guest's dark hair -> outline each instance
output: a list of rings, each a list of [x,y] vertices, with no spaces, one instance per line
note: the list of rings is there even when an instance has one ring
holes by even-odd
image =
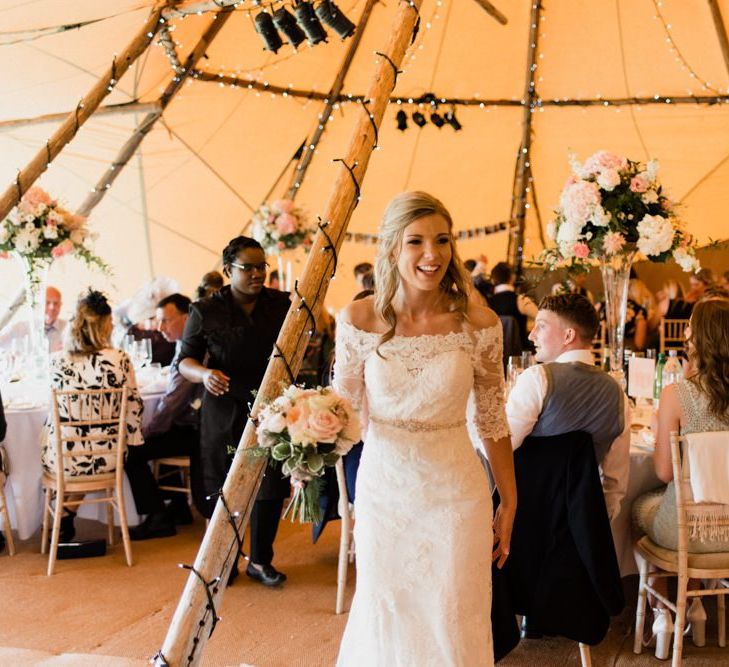
[[[361,283],[364,290],[374,291],[375,283],[374,272],[370,271],[363,274],[362,276]]]
[[[192,300],[188,297],[179,293],[174,293],[164,298],[157,303],[156,307],[162,309],[166,306],[171,304],[175,307],[177,311],[183,314],[187,314]]]
[[[493,268],[491,272],[491,280],[494,285],[508,284],[510,282],[512,275],[512,270],[509,264],[505,262],[498,262]]]
[[[472,259],[468,259],[463,262],[464,266],[464,267],[467,271],[472,272],[475,268],[477,263],[476,260]]]
[[[729,415],[729,300],[722,298],[713,298],[698,302],[693,309],[690,320],[690,335],[688,339],[688,354],[698,373],[690,379],[708,396],[710,412],[723,422]]]
[[[223,275],[217,271],[212,271],[204,274],[196,290],[195,295],[198,300],[206,297],[216,292],[223,287],[224,281]]]
[[[589,342],[594,338],[599,326],[599,318],[594,307],[584,295],[572,293],[545,296],[540,302],[539,309],[553,312],[573,326],[574,326],[583,342]]]
[[[374,268],[372,263],[367,262],[363,262],[356,265],[353,270],[354,276],[357,277],[360,275],[373,272]]]
[[[230,265],[236,261],[237,256],[240,251],[248,249],[257,249],[263,251],[263,249],[259,242],[252,238],[244,236],[239,236],[232,239],[224,249],[222,254],[222,258],[225,276],[230,274]]]

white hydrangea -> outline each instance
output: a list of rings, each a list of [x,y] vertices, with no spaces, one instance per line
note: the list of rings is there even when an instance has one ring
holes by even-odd
[[[63,224],[65,222],[65,218],[55,209],[51,209],[47,217],[47,221],[51,222],[52,224],[59,225]]]
[[[590,222],[591,222],[596,226],[603,227],[608,225],[611,219],[611,214],[605,210],[602,206],[598,205],[595,208],[590,218]]]
[[[560,247],[564,244],[571,246],[578,240],[582,231],[582,225],[568,220],[563,220],[557,231],[556,240]]]
[[[58,228],[54,225],[45,225],[43,229],[43,236],[47,239],[53,240],[58,238]]]
[[[674,236],[674,231],[673,227],[669,221],[661,216],[657,215],[646,215],[638,224],[637,229],[639,234],[639,238],[637,242],[638,249],[647,256],[657,256],[669,250],[673,242]]]
[[[0,226],[0,243],[5,243],[10,237],[10,230],[7,224],[3,223]]]
[[[602,190],[611,191],[621,183],[621,179],[617,169],[606,169],[598,173],[596,181]]]
[[[22,253],[26,253],[36,251],[40,244],[40,230],[30,225],[27,225],[20,229],[19,229],[15,237],[15,245],[17,250]]]
[[[684,248],[678,247],[673,252],[673,258],[683,271],[688,272],[692,272],[694,273],[700,270],[700,264],[697,258],[691,254]]]

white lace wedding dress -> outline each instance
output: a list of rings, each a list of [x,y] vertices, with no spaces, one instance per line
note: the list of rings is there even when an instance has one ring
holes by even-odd
[[[337,663],[338,667],[479,667],[493,664],[490,612],[491,593],[492,507],[486,474],[474,450],[465,423],[467,399],[473,390],[476,402],[476,429],[481,437],[499,438],[509,434],[504,409],[501,323],[489,328],[441,335],[397,336],[380,347],[381,358],[375,350],[381,335],[362,331],[339,319],[337,330],[334,387],[365,413],[367,431],[356,484],[355,532],[357,584]]]

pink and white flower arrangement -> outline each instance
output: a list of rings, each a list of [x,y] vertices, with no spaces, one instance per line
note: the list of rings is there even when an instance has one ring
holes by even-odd
[[[73,254],[107,272],[108,268],[102,260],[92,253],[86,242],[92,238],[87,226],[87,218],[69,212],[40,187],[31,187],[23,196],[18,205],[4,221],[0,222],[0,256],[6,257],[13,253],[21,257],[25,262],[28,272],[32,276],[40,265],[69,254]]]
[[[595,259],[604,259],[637,249],[651,261],[663,262],[672,257],[686,271],[697,271],[700,267],[695,255],[695,243],[676,216],[674,203],[666,196],[658,179],[658,161],[651,160],[644,164],[601,149],[581,164],[573,154],[570,159],[572,172],[563,189],[555,219],[548,224],[548,235],[557,245],[542,252],[541,260],[552,269],[565,264],[583,264]]]
[[[321,490],[321,478],[326,467],[334,466],[339,458],[347,453],[361,438],[361,430],[358,416],[349,402],[329,388],[308,389],[290,384],[279,397],[265,405],[258,415],[257,426],[258,453],[263,453],[275,461],[283,461],[282,473],[290,477],[294,492],[292,500],[284,514],[299,518],[301,522],[320,521],[319,499]]]
[[[277,254],[286,249],[291,249],[303,246],[308,249],[312,244],[311,230],[301,209],[297,208],[292,200],[288,199],[274,200],[271,204],[263,204],[253,215],[252,235],[262,246],[267,253]]]

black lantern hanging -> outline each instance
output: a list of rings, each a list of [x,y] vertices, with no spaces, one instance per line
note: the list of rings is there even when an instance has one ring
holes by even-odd
[[[461,124],[456,117],[455,113],[455,109],[451,110],[444,115],[445,121],[453,127],[454,131],[459,131],[463,128]]]
[[[327,42],[327,34],[320,22],[311,3],[306,0],[302,0],[295,4],[293,8],[296,15],[296,21],[305,34],[310,44],[313,46],[323,41]]]
[[[397,129],[403,131],[407,129],[407,114],[401,109],[396,113]]]
[[[422,127],[427,123],[425,116],[421,112],[417,111],[412,114],[412,120],[417,126]]]
[[[316,9],[316,14],[320,20],[332,29],[341,39],[345,39],[353,34],[355,29],[355,24],[350,21],[332,0],[321,0]]]
[[[275,27],[272,17],[269,13],[264,11],[255,16],[255,27],[264,42],[264,49],[277,53],[278,49],[284,44]]]
[[[286,38],[295,49],[305,39],[305,35],[301,28],[297,24],[296,20],[293,15],[288,12],[286,8],[282,6],[273,13],[273,21],[276,27]]]

